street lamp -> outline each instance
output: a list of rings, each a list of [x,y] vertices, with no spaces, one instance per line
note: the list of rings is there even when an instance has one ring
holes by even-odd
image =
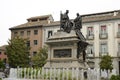
[[[29,56],[29,63],[30,67],[32,67],[31,56]]]

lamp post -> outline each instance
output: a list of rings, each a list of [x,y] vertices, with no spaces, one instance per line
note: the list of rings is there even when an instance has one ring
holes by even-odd
[[[29,63],[30,67],[32,67],[31,56],[29,56]]]

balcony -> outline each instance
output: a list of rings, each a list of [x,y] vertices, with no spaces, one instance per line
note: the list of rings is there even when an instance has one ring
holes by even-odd
[[[117,38],[120,38],[120,31],[118,31],[117,34]]]
[[[108,37],[108,33],[100,33],[99,36],[100,39],[107,39]]]
[[[94,38],[94,34],[90,34],[92,35],[86,35],[86,39],[89,40],[93,40]]]
[[[101,57],[109,54],[107,53],[109,52],[100,52],[99,55]]]
[[[94,58],[94,53],[90,54],[92,53],[87,53],[87,58]]]

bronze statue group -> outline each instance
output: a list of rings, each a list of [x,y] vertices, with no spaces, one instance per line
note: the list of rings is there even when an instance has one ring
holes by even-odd
[[[86,49],[89,44],[87,43],[85,38],[81,32],[82,26],[82,17],[78,14],[80,13],[77,13],[77,17],[73,20],[70,20],[68,15],[69,11],[67,9],[66,11],[63,15],[61,12],[60,17],[60,30],[63,30],[65,32],[70,33],[72,29],[73,30],[75,31],[77,36],[78,36],[79,42],[77,44],[77,56],[75,56],[79,59],[81,52],[83,56],[83,61],[87,60],[86,59]]]

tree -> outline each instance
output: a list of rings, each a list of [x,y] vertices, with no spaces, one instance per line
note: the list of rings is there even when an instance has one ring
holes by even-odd
[[[112,57],[108,55],[106,55],[102,57],[101,60],[100,65],[100,69],[105,70],[103,69],[108,70],[112,70],[113,68],[112,61]]]
[[[43,67],[46,62],[47,62],[48,54],[48,49],[45,45],[44,47],[39,49],[37,54],[32,57],[32,61],[34,66],[37,67]]]
[[[29,48],[26,44],[27,39],[25,39],[18,37],[14,37],[16,38],[12,38],[12,39],[8,41],[8,46],[6,47],[6,51],[8,58],[8,60],[10,67],[15,67],[19,66],[24,67],[28,66],[29,62]]]
[[[113,68],[112,61],[112,57],[108,55],[106,55],[102,57],[101,60],[100,65],[100,69],[105,70],[103,69],[107,70],[107,76],[108,74],[108,70],[112,70]]]
[[[111,80],[120,80],[120,75],[112,75],[110,79]]]
[[[5,67],[5,65],[3,61],[1,59],[0,62],[0,69],[4,69]]]

